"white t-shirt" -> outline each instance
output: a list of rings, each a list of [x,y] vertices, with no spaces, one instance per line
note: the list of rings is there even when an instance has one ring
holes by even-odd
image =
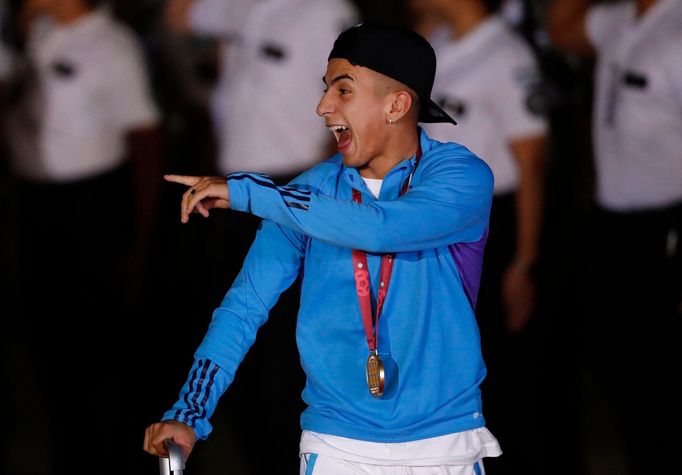
[[[234,75],[228,82],[225,121],[219,165],[222,172],[245,170],[275,174],[290,174],[308,168],[323,158],[322,154],[331,137],[315,110],[323,91],[322,78],[326,70],[328,56],[334,41],[341,32],[355,22],[355,12],[348,0],[269,0],[259,2],[252,8],[244,25],[232,69]]]
[[[122,25],[114,21],[106,10],[97,10],[67,25],[57,24],[44,18],[32,26],[28,52],[35,71],[33,86],[28,90],[20,107],[12,112],[8,121],[13,169],[21,176],[32,180],[62,182],[83,179],[114,169],[123,162],[126,152],[125,136],[130,130],[154,125],[159,118],[148,87],[146,73],[140,49],[132,33]]]
[[[635,3],[631,1],[597,6],[590,9],[587,21],[588,36],[598,52],[593,124],[597,178],[597,200],[603,207],[618,211],[629,211],[662,207],[682,200],[682,0],[659,0],[640,18],[636,18]]]
[[[228,93],[228,84],[233,72],[236,53],[238,49],[244,26],[252,8],[256,4],[256,0],[195,0],[191,5],[188,21],[191,29],[195,34],[206,36],[218,40],[220,47],[219,77],[211,96],[211,111],[217,135],[222,134],[225,126],[225,116],[229,98]]]
[[[195,33],[218,38],[230,40],[240,35],[242,31],[251,9],[257,2],[256,0],[195,0],[192,4],[189,13],[189,23],[191,28]]]
[[[363,180],[374,197],[378,199],[379,197],[383,182],[383,179],[374,179],[370,178],[362,177]]]
[[[432,138],[442,141],[453,141],[464,145],[481,158],[490,166],[495,178],[494,193],[499,194],[515,190],[518,183],[517,165],[509,147],[510,141],[544,135],[547,130],[546,118],[532,110],[533,91],[540,79],[535,58],[529,48],[499,17],[492,16],[474,30],[459,40],[452,40],[437,47],[437,68],[432,97],[459,123],[455,126],[448,124],[422,124]]]
[[[300,444],[300,454],[314,453],[348,461],[368,464],[410,466],[449,466],[471,465],[486,457],[496,457],[502,454],[497,439],[484,427],[476,429],[416,441],[397,443],[386,443],[370,442],[307,431],[303,431]]]

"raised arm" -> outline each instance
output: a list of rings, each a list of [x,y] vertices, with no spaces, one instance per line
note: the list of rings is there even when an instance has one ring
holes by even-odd
[[[144,449],[154,455],[165,455],[164,439],[171,438],[182,446],[186,456],[190,453],[196,439],[205,439],[212,430],[209,420],[214,411],[221,396],[231,383],[238,366],[255,339],[258,328],[267,320],[269,312],[280,296],[297,278],[305,249],[305,237],[269,221],[264,221],[245,260],[243,268],[220,305],[214,312],[210,326],[202,342],[195,353],[195,360],[177,401],[162,417],[162,422],[153,424],[146,431]]]
[[[198,177],[166,176],[167,180],[190,185],[181,204],[181,220],[186,223],[191,212],[195,210],[207,216],[209,207],[229,207],[268,219],[301,233],[334,245],[374,252],[405,252],[423,250],[459,242],[471,242],[479,240],[487,225],[492,197],[493,177],[487,165],[465,149],[421,165],[408,192],[398,199],[359,204],[347,199],[333,198],[305,185],[276,186],[267,176],[259,174],[237,173],[228,176],[226,188],[224,179],[217,177]]]
[[[553,44],[559,48],[567,52],[580,55],[594,55],[594,48],[587,34],[587,13],[591,3],[590,0],[553,0],[550,4],[547,11],[547,31]]]
[[[270,219],[307,235],[338,246],[365,250],[371,252],[404,252],[428,249],[458,242],[478,241],[487,226],[491,200],[492,176],[486,165],[477,159],[462,157],[451,157],[426,170],[419,183],[414,185],[404,196],[394,200],[377,201],[367,204],[358,204],[349,200],[341,200],[317,193],[287,188],[273,187],[263,182],[261,177],[241,174],[228,177],[232,208]]]

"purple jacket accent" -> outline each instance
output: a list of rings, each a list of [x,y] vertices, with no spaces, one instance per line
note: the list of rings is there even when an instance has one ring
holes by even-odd
[[[469,243],[458,243],[447,246],[456,264],[459,271],[465,293],[473,309],[476,309],[477,298],[480,285],[483,261],[484,250],[488,235],[488,228],[486,228],[480,240]]]

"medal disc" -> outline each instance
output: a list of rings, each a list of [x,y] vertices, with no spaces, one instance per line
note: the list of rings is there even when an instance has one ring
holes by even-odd
[[[385,375],[383,362],[376,352],[372,352],[367,360],[366,377],[367,383],[370,393],[374,397],[378,397],[382,396],[384,391]]]

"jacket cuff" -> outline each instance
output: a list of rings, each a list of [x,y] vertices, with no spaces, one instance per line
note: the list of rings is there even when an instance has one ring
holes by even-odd
[[[227,184],[230,202],[230,209],[243,212],[248,212],[249,206],[248,180],[239,180],[232,178],[235,174],[231,174],[227,176]]]
[[[170,421],[172,420],[180,422],[192,428],[198,440],[206,440],[213,429],[211,423],[205,419],[200,419],[192,423],[188,419],[187,414],[183,411],[179,411],[174,408],[163,414],[161,421]]]

